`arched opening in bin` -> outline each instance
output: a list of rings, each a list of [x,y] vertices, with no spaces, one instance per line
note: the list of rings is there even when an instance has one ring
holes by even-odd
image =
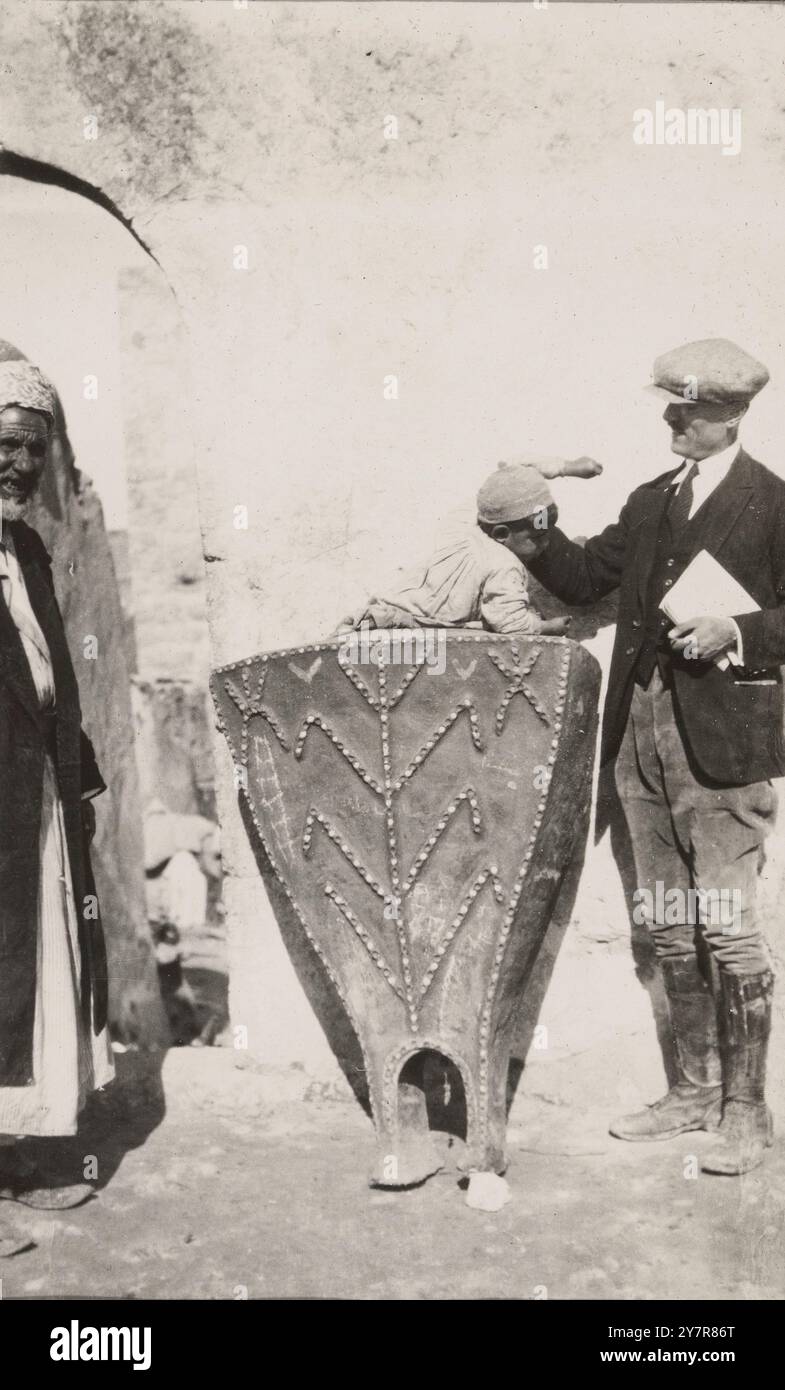
[[[424,1113],[428,1130],[447,1134],[463,1141],[467,1138],[467,1108],[465,1087],[460,1070],[453,1060],[437,1050],[426,1048],[409,1055],[399,1075],[399,1116],[404,1124],[406,1111]]]

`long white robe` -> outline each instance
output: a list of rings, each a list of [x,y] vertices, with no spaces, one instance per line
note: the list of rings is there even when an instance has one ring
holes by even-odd
[[[53,760],[46,753],[43,776],[37,932],[37,964],[33,1051],[33,1083],[23,1087],[0,1087],[0,1136],[55,1136],[76,1134],[78,1116],[90,1092],[107,1084],[115,1075],[107,1030],[97,1035],[84,1027],[81,1016],[78,928],[61,800]],[[29,603],[22,574],[11,545],[5,544],[0,576],[8,584],[7,599],[25,649],[42,710],[52,706],[54,699],[53,673],[45,640]]]

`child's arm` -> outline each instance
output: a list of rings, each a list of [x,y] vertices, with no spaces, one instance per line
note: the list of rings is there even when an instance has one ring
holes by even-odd
[[[507,467],[530,466],[536,468],[547,480],[559,477],[574,477],[589,478],[597,476],[604,470],[600,463],[588,456],[581,456],[572,460],[566,459],[559,456],[542,456],[515,455],[504,461]]]
[[[485,629],[504,634],[533,635],[537,634],[564,635],[569,625],[570,617],[545,620],[530,606],[525,569],[517,564],[502,567],[487,577],[480,595],[480,613]]]

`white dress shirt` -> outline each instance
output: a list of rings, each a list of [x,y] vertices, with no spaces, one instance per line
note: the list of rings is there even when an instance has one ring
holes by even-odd
[[[689,520],[725,478],[740,449],[740,445],[737,439],[724,450],[700,460],[685,459],[684,463],[675,476],[671,485],[678,493],[693,463],[697,463],[698,472],[692,481],[693,497],[689,514]],[[735,648],[731,647],[726,654],[729,660],[735,665],[743,665],[743,654],[741,632],[736,623],[731,619],[736,632]]]
[[[740,444],[736,441],[724,450],[698,461],[686,458],[671,484],[678,492],[694,462],[698,464],[698,473],[692,482],[693,498],[689,514],[690,519],[694,516],[698,509],[725,478],[740,449]]]

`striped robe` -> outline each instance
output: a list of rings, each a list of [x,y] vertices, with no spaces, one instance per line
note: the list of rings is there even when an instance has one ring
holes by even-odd
[[[32,1084],[0,1087],[0,1136],[56,1136],[76,1133],[78,1115],[89,1093],[111,1081],[114,1071],[106,1028],[96,1034],[84,1025],[80,1001],[80,977],[78,924],[62,807],[54,763],[48,751],[44,758],[37,923],[37,951]],[[54,674],[47,644],[26,592],[23,575],[11,544],[7,544],[0,575],[7,573],[14,591],[9,606],[23,644],[41,710],[52,708],[55,693]]]

